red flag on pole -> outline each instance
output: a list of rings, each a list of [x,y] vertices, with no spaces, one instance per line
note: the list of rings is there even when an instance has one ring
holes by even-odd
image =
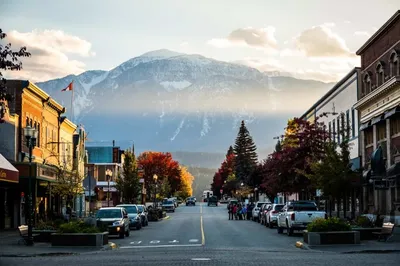
[[[67,87],[61,90],[62,91],[72,91],[73,89],[73,82],[71,82]]]

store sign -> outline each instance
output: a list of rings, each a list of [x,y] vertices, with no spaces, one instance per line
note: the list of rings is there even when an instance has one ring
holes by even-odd
[[[3,181],[10,182],[14,182],[18,183],[19,181],[19,173],[15,171],[16,172],[5,169],[0,169],[0,180]]]

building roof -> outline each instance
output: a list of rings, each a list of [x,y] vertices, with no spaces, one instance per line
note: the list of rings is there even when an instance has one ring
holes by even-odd
[[[358,55],[362,54],[368,47],[384,33],[386,29],[390,27],[400,16],[400,10],[398,10],[387,22],[370,37],[367,41],[356,53]]]
[[[316,108],[331,95],[338,89],[347,81],[348,81],[351,76],[359,72],[361,68],[357,67],[356,67],[347,74],[347,75],[334,85],[335,86],[331,89],[324,95],[315,103],[299,118],[304,119],[305,119],[308,114]]]

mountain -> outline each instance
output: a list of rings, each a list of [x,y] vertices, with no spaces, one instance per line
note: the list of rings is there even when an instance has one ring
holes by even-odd
[[[225,153],[229,145],[233,144],[241,120],[245,120],[251,133],[259,149],[267,149],[276,142],[271,138],[281,134],[289,117],[301,115],[309,106],[330,88],[332,84],[309,80],[300,80],[292,77],[272,76],[244,65],[219,61],[196,54],[184,54],[166,50],[156,50],[128,60],[110,71],[95,70],[87,71],[79,75],[72,75],[36,84],[66,107],[68,116],[73,117],[73,121],[84,125],[89,134],[89,139],[93,144],[110,143],[114,139],[120,147],[129,147],[134,141],[137,151],[149,150],[170,151],[187,151],[203,153]],[[72,81],[74,81],[73,113],[71,111],[71,92],[60,92]],[[191,165],[196,165],[196,155],[191,154]]]

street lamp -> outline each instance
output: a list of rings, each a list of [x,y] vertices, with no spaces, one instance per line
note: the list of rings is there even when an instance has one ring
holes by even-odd
[[[254,192],[255,201],[257,201],[258,200],[258,196],[257,191],[258,193],[258,188],[256,187],[254,188],[255,194]]]
[[[156,202],[157,197],[156,199],[157,189],[157,183],[158,177],[155,173],[153,176],[153,179],[155,183],[154,199],[154,200],[153,204],[155,208],[157,207]]]
[[[29,179],[28,183],[29,188],[28,203],[28,236],[27,245],[31,246],[31,245],[35,244],[33,242],[32,227],[33,227],[32,223],[33,217],[32,219],[33,213],[33,204],[32,199],[33,201],[32,192],[32,152],[34,148],[36,145],[36,141],[38,136],[38,132],[35,128],[28,126],[24,128],[24,135],[26,139],[26,143],[29,150]]]
[[[107,178],[108,186],[107,197],[108,203],[108,207],[110,207],[110,180],[112,176],[113,173],[112,172],[110,169],[107,169],[105,173]]]

